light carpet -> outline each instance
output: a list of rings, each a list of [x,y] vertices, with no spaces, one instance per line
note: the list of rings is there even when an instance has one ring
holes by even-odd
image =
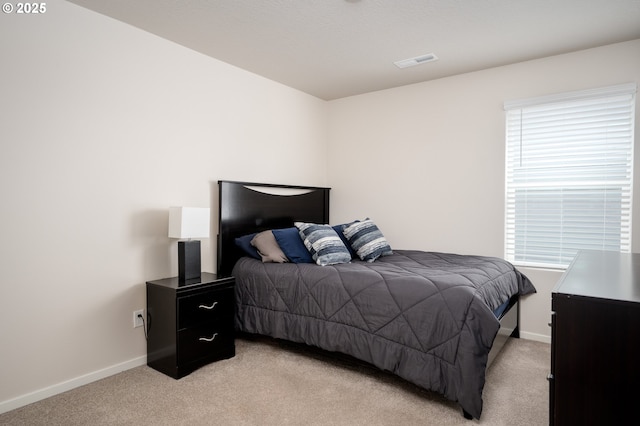
[[[481,420],[464,420],[459,406],[437,394],[422,390],[390,374],[371,368],[335,359],[270,340],[241,338],[236,341],[236,357],[212,363],[179,380],[172,379],[146,366],[138,367],[104,379],[0,415],[0,425],[317,425],[548,425],[548,384],[546,379],[550,366],[550,345],[522,339],[510,339],[489,369],[483,395],[484,404]]]

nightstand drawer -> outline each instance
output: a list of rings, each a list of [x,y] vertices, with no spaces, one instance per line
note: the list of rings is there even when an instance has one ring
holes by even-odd
[[[203,324],[203,325],[180,331],[178,334],[178,363],[191,362],[204,357],[210,357],[219,352],[227,351],[230,347],[234,346],[234,334],[227,326],[214,324]]]
[[[178,298],[178,329],[181,330],[201,323],[228,319],[232,321],[234,309],[234,291],[232,287],[224,289],[206,292],[190,296]]]

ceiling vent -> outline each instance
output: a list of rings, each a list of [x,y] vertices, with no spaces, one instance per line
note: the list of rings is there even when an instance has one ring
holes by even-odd
[[[438,57],[432,53],[427,54],[407,59],[394,62],[395,65],[399,68],[405,68],[421,64],[438,60]]]

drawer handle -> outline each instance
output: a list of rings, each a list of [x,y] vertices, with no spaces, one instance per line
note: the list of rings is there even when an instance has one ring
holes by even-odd
[[[211,338],[201,337],[199,339],[200,341],[211,342],[215,339],[218,334],[219,333],[214,333],[212,337]]]
[[[199,305],[199,308],[208,310],[212,310],[217,304],[219,302],[215,301],[217,302],[213,302],[210,306],[204,305]]]

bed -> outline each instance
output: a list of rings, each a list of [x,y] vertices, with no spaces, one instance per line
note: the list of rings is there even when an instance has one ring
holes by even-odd
[[[298,241],[305,241],[305,226],[329,224],[329,188],[223,181],[219,181],[218,275],[234,275],[236,283],[236,328],[239,332],[266,336],[307,345],[338,354],[344,354],[390,372],[425,389],[437,392],[459,403],[466,418],[480,418],[486,369],[509,337],[519,337],[519,296],[535,292],[532,283],[509,263],[499,258],[384,248],[375,259],[362,260],[353,250],[354,241],[344,237],[353,229],[371,221],[367,218],[343,224],[331,225],[349,251],[349,261],[331,263],[325,266],[303,261],[281,263],[263,262],[261,256],[250,255],[241,242],[266,234],[278,235],[278,246],[286,247],[283,236],[298,232]]]

